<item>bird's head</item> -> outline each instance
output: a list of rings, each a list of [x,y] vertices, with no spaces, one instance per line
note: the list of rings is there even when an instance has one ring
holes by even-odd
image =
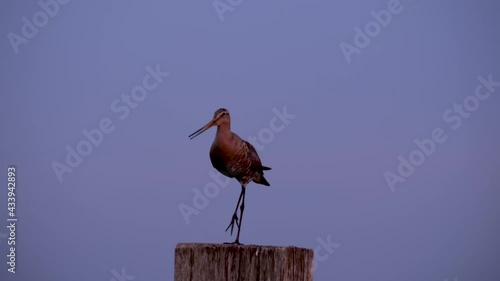
[[[224,127],[225,127],[229,128],[230,124],[230,115],[228,110],[224,108],[219,108],[214,114],[213,119],[204,126],[189,136],[190,139],[192,139],[204,132],[213,126]]]

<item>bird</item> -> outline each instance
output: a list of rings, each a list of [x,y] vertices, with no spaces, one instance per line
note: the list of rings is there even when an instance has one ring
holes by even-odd
[[[220,108],[214,112],[213,118],[204,126],[190,135],[189,134],[190,141],[213,126],[217,126],[216,134],[209,153],[212,166],[222,174],[230,178],[234,178],[241,184],[241,192],[234,212],[229,225],[226,229],[226,233],[230,227],[232,236],[235,223],[238,229],[236,240],[230,244],[242,245],[239,240],[245,205],[245,199],[246,187],[248,183],[253,182],[266,186],[271,186],[264,176],[264,171],[272,169],[263,165],[255,148],[248,142],[239,137],[237,134],[231,131],[231,121],[229,111],[224,108]],[[240,207],[240,216],[236,213]]]

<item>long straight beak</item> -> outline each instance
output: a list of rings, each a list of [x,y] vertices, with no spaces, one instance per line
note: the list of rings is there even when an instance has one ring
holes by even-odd
[[[209,129],[211,127],[215,125],[216,121],[216,119],[213,119],[204,126],[190,135],[189,136],[189,137],[191,140],[202,133]]]

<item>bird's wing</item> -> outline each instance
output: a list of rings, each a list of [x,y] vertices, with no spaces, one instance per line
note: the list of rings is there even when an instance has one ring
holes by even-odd
[[[248,142],[244,140],[243,141],[245,145],[247,156],[250,160],[251,158],[251,168],[256,171],[259,171],[270,170],[271,168],[263,166],[257,152],[253,146]]]

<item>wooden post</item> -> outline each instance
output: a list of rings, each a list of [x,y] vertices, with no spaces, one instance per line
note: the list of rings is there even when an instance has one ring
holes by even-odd
[[[257,281],[261,280],[270,281],[313,281],[313,275],[312,271],[314,250],[289,246],[288,247],[272,246],[216,244],[193,243],[180,243],[176,246],[175,253],[175,266],[174,281],[242,281],[246,280]]]

